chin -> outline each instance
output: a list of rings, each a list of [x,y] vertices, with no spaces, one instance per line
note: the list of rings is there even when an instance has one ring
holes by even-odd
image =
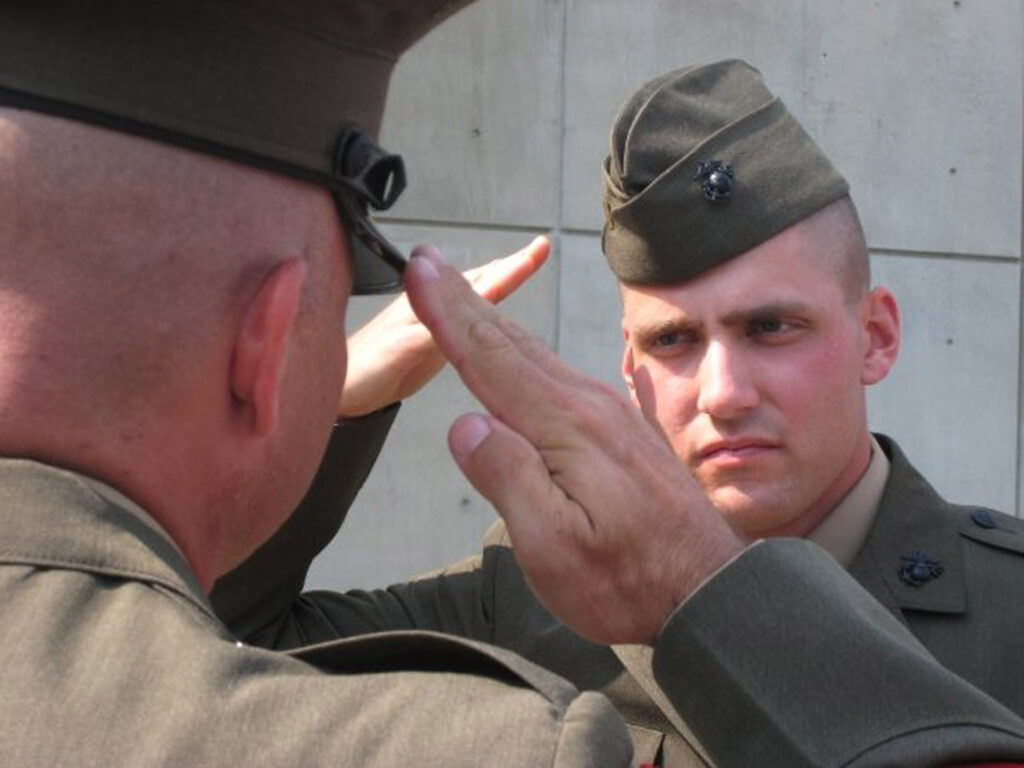
[[[791,514],[779,500],[767,494],[757,494],[750,491],[730,487],[716,489],[708,494],[715,508],[737,529],[747,536],[753,538],[764,538],[792,523]]]

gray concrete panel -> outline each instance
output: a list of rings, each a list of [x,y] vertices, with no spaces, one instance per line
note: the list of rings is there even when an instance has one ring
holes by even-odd
[[[381,136],[382,145],[404,154],[411,186],[393,210],[395,216],[415,219],[551,227],[556,223],[558,202],[560,119],[560,63],[563,13],[560,3],[537,0],[482,0],[434,30],[401,60],[393,76]]]
[[[869,390],[869,408],[871,427],[896,437],[917,466],[944,496],[954,501],[987,505],[1014,513],[1017,465],[1018,353],[1019,318],[1018,299],[1019,271],[1016,263],[877,255],[873,261],[875,283],[889,286],[901,304],[903,320],[903,344],[900,359],[887,379]]]
[[[651,0],[639,14],[628,0],[582,0],[570,2],[567,26],[564,226],[583,230],[600,228],[600,165],[607,152],[607,130],[621,101],[640,83],[667,70],[691,63],[736,56],[754,63],[851,181],[873,246],[893,249],[1012,256],[1020,249],[1022,68],[1021,57],[1024,6],[1016,0],[953,3],[922,0],[856,3],[845,0],[780,0],[770,3]]]
[[[564,235],[561,244],[561,268],[558,354],[578,370],[607,383],[626,394],[626,390],[620,372],[620,364],[623,347],[621,325],[621,303],[616,280],[606,264],[600,248],[600,238],[592,235]]]
[[[479,551],[482,535],[495,517],[492,507],[467,483],[448,451],[446,437],[449,424],[462,413],[481,408],[449,368],[403,406],[379,460],[337,538],[314,563],[307,584],[308,588],[345,588],[381,586],[452,562]],[[516,250],[531,238],[530,233],[396,226],[385,229],[406,252],[416,243],[430,242],[441,248],[450,262],[464,268]],[[548,265],[527,285],[502,306],[507,314],[551,344],[554,335],[557,277],[553,263]],[[355,297],[349,315],[352,330],[387,302],[379,298]]]
[[[1020,250],[1022,65],[1021,59],[1024,7],[1018,0],[993,0],[986,2],[935,2],[924,0],[870,3],[824,2],[808,28],[799,98],[792,103],[852,183],[872,245],[879,248],[967,254],[1016,256]]]

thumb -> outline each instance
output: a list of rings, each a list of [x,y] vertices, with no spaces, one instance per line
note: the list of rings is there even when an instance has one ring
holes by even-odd
[[[551,520],[548,515],[537,514],[540,510],[558,508],[559,504],[552,504],[553,494],[561,496],[561,492],[553,483],[545,464],[534,446],[521,435],[491,416],[475,413],[462,416],[451,427],[448,437],[450,450],[463,473],[478,492],[490,501],[505,520],[510,536],[517,547],[530,548],[536,539],[543,537]]]

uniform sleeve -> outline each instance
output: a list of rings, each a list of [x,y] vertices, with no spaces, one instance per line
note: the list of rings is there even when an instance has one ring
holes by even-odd
[[[896,619],[820,549],[806,541],[780,539],[759,543],[718,573],[679,608],[664,627],[655,648],[653,667],[658,683],[716,761],[724,765],[917,765],[1024,759],[1024,721],[986,695],[942,667]]]
[[[256,646],[281,650],[377,631],[419,629],[441,631],[482,640],[491,639],[489,592],[483,588],[483,556],[477,556],[407,583],[380,590],[346,592],[302,591],[309,565],[337,533],[350,506],[372,468],[398,410],[397,405],[358,419],[348,420],[336,426],[312,486],[299,507],[277,533],[240,566],[217,581],[210,598],[216,612],[236,637]]]

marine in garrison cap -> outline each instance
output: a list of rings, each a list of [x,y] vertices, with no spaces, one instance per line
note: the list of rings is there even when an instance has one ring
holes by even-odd
[[[389,74],[402,51],[464,3],[424,0],[188,1],[44,0],[0,3],[0,524],[0,662],[5,670],[0,712],[0,763],[7,765],[253,765],[382,764],[462,765],[496,759],[512,765],[627,765],[630,751],[622,724],[606,700],[576,689],[506,652],[459,640],[414,632],[355,639],[289,655],[244,646],[216,619],[206,595],[215,580],[272,535],[300,501],[327,449],[317,488],[329,496],[340,473],[364,476],[371,463],[343,450],[355,444],[374,454],[380,441],[354,422],[330,435],[345,367],[344,316],[349,293],[391,290],[400,285],[404,258],[375,231],[368,213],[393,203],[404,181],[402,162],[375,144]]]
[[[669,766],[738,765],[928,764],[1020,754],[1024,687],[1013,668],[1021,615],[1008,584],[1020,580],[1022,523],[1006,515],[947,504],[915,470],[892,440],[868,435],[863,386],[884,377],[897,353],[899,326],[891,294],[868,284],[867,251],[845,181],[752,67],[736,60],[679,69],[644,85],[629,99],[614,122],[606,168],[604,252],[622,288],[626,342],[622,370],[635,404],[654,422],[721,514],[757,543],[720,570],[677,608],[651,646],[593,644],[550,613],[534,595],[502,522],[491,528],[481,555],[434,576],[372,592],[300,594],[307,564],[287,542],[313,530],[317,518],[309,506],[292,519],[290,534],[270,540],[262,560],[249,560],[214,592],[214,605],[237,618],[238,588],[273,563],[281,577],[277,613],[262,614],[257,624],[235,621],[255,642],[286,645],[358,631],[427,627],[495,642],[609,696],[630,725],[638,762]],[[635,459],[625,430],[609,429],[601,398],[590,391],[579,397],[587,412],[574,421],[601,424],[615,435],[617,465]],[[680,560],[697,559],[702,545],[700,522],[693,522],[674,554]],[[663,485],[656,482],[629,498],[641,507]],[[666,561],[652,556],[627,561],[635,566]],[[576,425],[544,423],[558,434]],[[635,510],[625,502],[617,512],[625,519]],[[653,522],[635,538],[652,537]]]
[[[814,541],[859,580],[878,602],[890,607],[944,666],[1020,715],[1024,714],[1024,680],[999,661],[1014,653],[1011,640],[1023,626],[1004,586],[1022,578],[1024,547],[992,550],[981,518],[1007,533],[1001,540],[1019,538],[1020,520],[998,513],[949,504],[926,482],[890,436],[870,434],[863,390],[884,378],[897,360],[901,324],[895,297],[883,286],[871,286],[867,246],[846,181],[753,67],[743,61],[725,60],[676,70],[645,84],[626,101],[614,122],[604,176],[603,252],[622,289],[625,347],[622,372],[635,402],[656,420],[685,466],[696,476],[721,513],[752,537],[798,536]],[[877,690],[850,679],[848,692],[869,708],[877,700]],[[936,611],[945,615],[941,627],[932,621]],[[820,620],[809,606],[806,622]]]

